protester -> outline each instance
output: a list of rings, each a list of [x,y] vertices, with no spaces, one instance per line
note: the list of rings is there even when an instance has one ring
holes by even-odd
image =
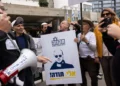
[[[59,30],[58,32],[62,32],[69,31],[69,25],[68,21],[64,20],[60,23]],[[75,86],[75,84],[68,84],[68,86]],[[65,86],[62,84],[60,85],[55,85],[58,86]]]
[[[97,46],[98,56],[100,57],[100,61],[102,66],[105,79],[106,85],[109,86],[116,86],[115,80],[113,79],[112,70],[112,64],[114,57],[113,57],[115,53],[115,49],[113,48],[115,48],[114,43],[115,43],[114,41],[115,39],[110,37],[106,34],[107,32],[106,33],[107,29],[107,26],[112,23],[113,23],[119,26],[119,20],[115,12],[110,8],[106,8],[101,12],[101,16],[100,21],[97,27],[94,31],[96,35],[97,42]],[[114,44],[110,46],[109,46],[110,44]],[[113,40],[112,42],[110,41]]]
[[[77,22],[81,23],[82,21],[83,26],[82,31],[74,41],[78,43],[79,43],[79,47],[80,59],[81,68],[82,76],[83,84],[82,82],[81,86],[87,86],[87,82],[85,74],[87,70],[88,74],[89,73],[91,80],[91,86],[98,86],[98,80],[97,76],[98,72],[97,73],[97,68],[95,60],[96,60],[95,56],[96,46],[96,41],[95,34],[89,30],[92,30],[90,29],[94,27],[93,23],[89,20],[83,19],[83,21],[80,20]]]
[[[52,31],[52,25],[45,22],[44,21],[41,25],[41,33],[42,35],[46,34],[50,34]]]
[[[11,24],[9,20],[10,20],[10,18],[5,11],[5,10],[4,6],[1,2],[0,0],[0,15],[2,15],[0,21],[0,70],[2,70],[9,66],[10,65],[17,60],[20,54],[20,53],[17,48],[16,48],[12,42],[12,40],[15,44],[16,43],[12,38],[10,34],[9,36],[10,32],[8,35],[8,33],[11,29]],[[19,86],[17,85],[22,86],[24,83],[24,86],[35,86],[31,84],[29,84],[29,79],[27,82],[26,79],[23,79],[23,82],[21,79],[22,76],[26,77],[27,76],[24,72],[23,75],[19,76],[21,74],[19,73],[17,78],[15,77],[14,76],[14,81],[12,82],[10,82],[6,85],[4,86]],[[48,62],[48,60],[50,60],[45,57],[38,56],[37,58],[39,62],[43,62],[44,63]],[[23,83],[20,82],[20,84],[18,81],[22,81]],[[19,77],[19,80],[18,79]]]

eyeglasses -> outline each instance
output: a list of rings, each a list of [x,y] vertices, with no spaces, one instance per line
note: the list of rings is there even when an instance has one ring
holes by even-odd
[[[55,58],[62,57],[62,55],[55,55]]]
[[[101,15],[103,16],[101,17],[104,17],[106,15],[107,16],[111,14],[112,13],[106,13]]]

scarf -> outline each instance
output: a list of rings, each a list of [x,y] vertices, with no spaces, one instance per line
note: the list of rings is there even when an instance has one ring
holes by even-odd
[[[102,33],[98,30],[98,26],[96,26],[94,30],[94,33],[96,37],[96,41],[97,49],[97,53],[98,57],[102,58],[103,54],[103,44]],[[117,22],[113,22],[114,24],[119,25],[119,23]]]

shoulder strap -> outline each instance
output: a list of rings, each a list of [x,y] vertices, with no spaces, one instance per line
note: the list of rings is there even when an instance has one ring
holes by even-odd
[[[14,43],[11,37],[7,34],[8,37],[12,43],[17,49],[20,53],[20,50],[18,46]]]

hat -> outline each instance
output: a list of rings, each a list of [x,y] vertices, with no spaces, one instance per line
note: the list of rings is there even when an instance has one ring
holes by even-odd
[[[82,22],[85,22],[89,24],[92,29],[94,26],[93,22],[91,21],[90,20],[90,19],[84,17],[83,20],[83,21],[82,20],[78,20],[78,24],[82,24],[80,23]]]
[[[107,8],[103,9],[103,10],[101,13],[102,16],[103,11],[108,11],[112,14],[115,15],[116,15],[116,14],[113,9],[109,8]]]
[[[24,19],[21,17],[17,17],[16,20],[15,20],[11,23],[12,25],[12,27],[17,25],[20,24],[24,24]]]

